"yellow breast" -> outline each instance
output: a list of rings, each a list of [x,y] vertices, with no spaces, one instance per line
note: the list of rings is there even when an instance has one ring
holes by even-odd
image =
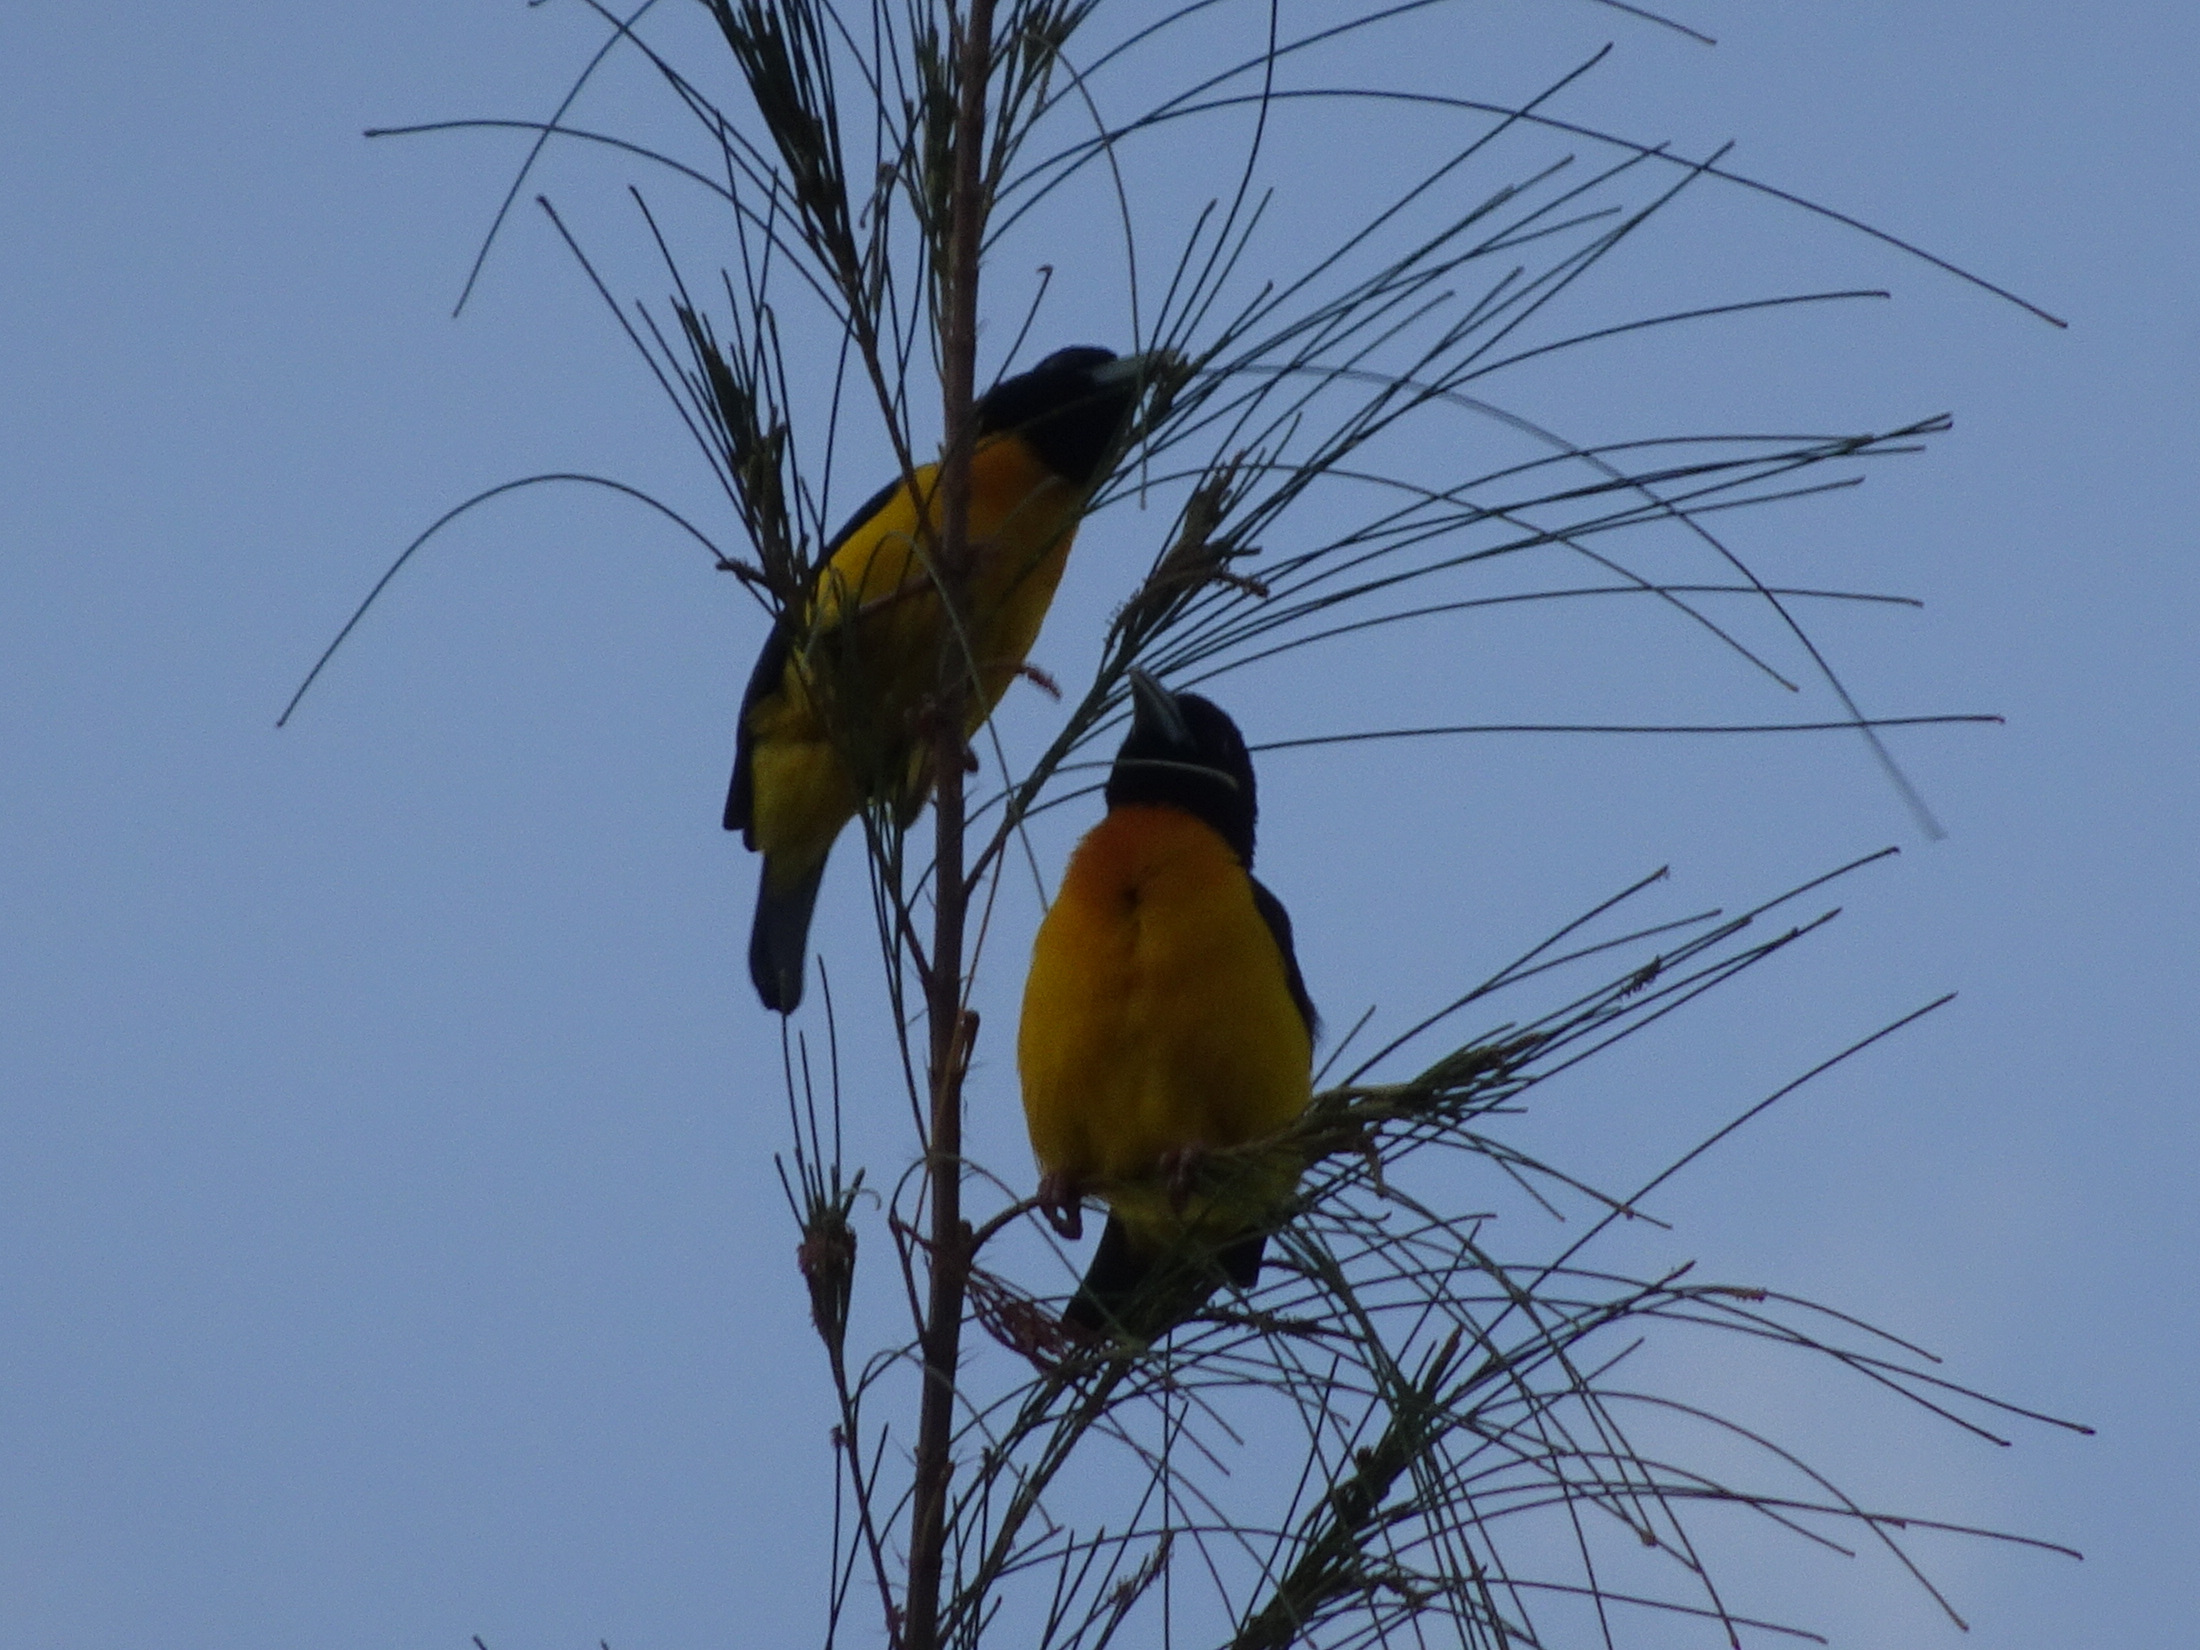
[[[1127,1215],[1110,1184],[1150,1178],[1163,1154],[1189,1147],[1226,1148],[1262,1139],[1288,1126],[1306,1107],[1310,1092],[1311,1036],[1290,995],[1282,953],[1254,904],[1249,877],[1217,833],[1185,813],[1160,806],[1116,808],[1079,844],[1037,938],[1025,994],[1018,1049],[1027,1124],[1042,1170],[1067,1174],[1099,1190]]]
[[[931,523],[938,522],[937,465],[918,470],[916,496],[905,485],[839,547],[819,576],[807,618],[807,640],[790,658],[779,687],[751,707],[756,842],[768,852],[814,847],[814,855],[789,853],[790,861],[820,856],[866,795],[885,797],[922,788],[918,713],[939,687],[944,630],[942,607],[927,566],[929,540],[919,532],[918,496],[925,498]],[[974,551],[967,646],[979,685],[966,714],[967,732],[982,725],[1034,643],[1063,571],[1083,502],[1082,492],[1046,469],[1025,444],[1010,436],[982,441],[973,456],[970,530]]]

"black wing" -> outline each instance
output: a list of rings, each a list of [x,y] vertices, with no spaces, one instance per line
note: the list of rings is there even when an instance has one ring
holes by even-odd
[[[753,849],[753,740],[749,715],[761,699],[777,690],[793,648],[795,629],[792,613],[783,613],[774,623],[750,677],[737,716],[735,756],[723,821],[725,830],[744,832],[745,845]]]
[[[1319,1037],[1320,1019],[1311,1001],[1295,954],[1291,921],[1281,901],[1256,878],[1249,877],[1255,906],[1275,941],[1285,966],[1288,990],[1307,1030],[1310,1041]]]

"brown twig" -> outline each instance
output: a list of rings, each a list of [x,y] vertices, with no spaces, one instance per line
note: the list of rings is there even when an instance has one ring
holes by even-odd
[[[969,1274],[969,1233],[961,1212],[962,1086],[978,1021],[962,1006],[966,888],[964,876],[966,705],[971,686],[962,643],[966,632],[978,268],[985,214],[982,161],[988,82],[992,68],[992,0],[971,0],[958,45],[958,98],[941,326],[946,443],[941,474],[942,524],[935,550],[945,624],[935,728],[935,924],[931,963],[925,977],[930,1036],[931,1125],[926,1162],[932,1211],[929,1298],[922,1341],[924,1373],[915,1461],[905,1632],[908,1650],[936,1650],[961,1332]]]

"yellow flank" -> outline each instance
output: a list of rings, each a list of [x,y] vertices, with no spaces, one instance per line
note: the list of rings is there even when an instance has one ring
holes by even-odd
[[[1238,1188],[1233,1208],[1172,1208],[1156,1172],[1164,1154],[1189,1147],[1228,1148],[1272,1136],[1300,1116],[1310,1097],[1311,1036],[1289,992],[1283,954],[1254,904],[1249,876],[1217,832],[1185,812],[1162,806],[1118,806],[1078,845],[1035,943],[1022,1012],[1018,1054],[1029,1133],[1043,1173],[1061,1173],[1105,1197],[1142,1249],[1156,1246],[1189,1228],[1225,1237],[1256,1221],[1296,1183],[1298,1165],[1283,1163]]]
[[[912,811],[927,787],[917,713],[939,684],[942,610],[919,544],[917,503],[905,485],[843,542],[819,576],[805,624],[805,643],[792,653],[778,687],[751,706],[754,843],[767,857],[767,877],[782,886],[793,884],[819,862],[866,795],[900,798]],[[974,550],[969,651],[979,686],[966,716],[966,733],[981,727],[1034,643],[1063,570],[1083,505],[1083,491],[1052,473],[1022,439],[1012,433],[985,438],[973,454],[970,529]],[[935,527],[939,518],[936,465],[926,465],[914,476]]]

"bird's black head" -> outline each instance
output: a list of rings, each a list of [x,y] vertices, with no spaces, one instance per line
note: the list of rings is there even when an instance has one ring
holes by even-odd
[[[1253,862],[1257,813],[1255,776],[1246,744],[1231,717],[1211,701],[1195,694],[1170,694],[1145,672],[1134,668],[1129,673],[1134,710],[1131,728],[1115,759],[1104,793],[1109,807],[1140,804],[1169,806],[1191,814],[1216,829],[1248,869]]]
[[[1092,483],[1118,440],[1139,395],[1145,357],[1118,357],[1104,348],[1081,346],[1057,350],[1028,371],[1000,382],[978,400],[976,410],[980,435],[1018,431],[1053,472],[1080,487]]]

